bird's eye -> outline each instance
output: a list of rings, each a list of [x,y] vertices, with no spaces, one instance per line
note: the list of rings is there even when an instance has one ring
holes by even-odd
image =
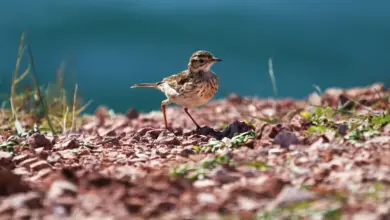
[[[204,60],[199,60],[200,63],[204,63]]]

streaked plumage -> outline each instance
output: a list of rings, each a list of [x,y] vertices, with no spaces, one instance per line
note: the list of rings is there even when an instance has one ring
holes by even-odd
[[[210,70],[211,66],[216,62],[220,62],[221,60],[213,56],[210,52],[201,50],[196,52],[192,55],[188,64],[188,69],[183,71],[180,73],[164,78],[161,82],[155,83],[136,84],[130,88],[155,88],[166,94],[167,99],[161,102],[161,107],[164,117],[165,127],[168,128],[165,112],[165,106],[170,103],[175,103],[184,107],[185,111],[196,125],[198,129],[200,127],[188,112],[188,108],[191,108],[203,105],[210,101],[214,96],[218,89],[218,84],[219,84],[217,75]]]

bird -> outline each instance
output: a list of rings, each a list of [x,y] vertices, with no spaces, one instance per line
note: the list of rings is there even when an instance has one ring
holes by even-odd
[[[162,81],[154,83],[142,83],[131,86],[130,88],[153,88],[165,93],[166,99],[161,102],[161,109],[163,116],[165,127],[166,129],[170,128],[168,126],[166,114],[166,106],[169,104],[174,103],[180,106],[184,107],[184,112],[188,115],[195,125],[197,129],[202,129],[191,115],[187,109],[201,106],[206,104],[214,97],[218,90],[219,86],[219,77],[210,69],[214,64],[223,60],[216,57],[208,51],[204,50],[200,50],[193,53],[190,58],[187,69],[177,74],[172,75],[162,79]]]

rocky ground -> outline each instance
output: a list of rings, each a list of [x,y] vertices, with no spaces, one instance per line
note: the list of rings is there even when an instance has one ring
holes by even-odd
[[[328,89],[320,96],[313,93],[306,102],[289,99],[275,101],[256,98],[245,98],[233,94],[223,100],[214,101],[202,108],[189,110],[200,124],[210,126],[197,130],[181,108],[173,107],[167,109],[167,114],[172,130],[164,130],[161,112],[140,113],[132,109],[125,115],[113,115],[104,107],[99,108],[94,115],[85,117],[83,125],[75,132],[55,136],[37,131],[17,136],[12,127],[2,126],[0,137],[0,219],[322,219],[390,219],[390,125],[389,90],[379,83],[368,88]]]

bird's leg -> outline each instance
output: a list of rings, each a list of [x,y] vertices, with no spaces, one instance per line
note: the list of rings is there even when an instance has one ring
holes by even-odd
[[[198,130],[201,128],[191,115],[189,114],[188,109],[189,108],[184,108],[184,110],[188,116],[189,116],[196,126]]]
[[[170,103],[168,100],[164,100],[163,102],[162,100],[161,107],[161,108],[163,115],[164,120],[165,128],[168,129],[168,125],[166,116],[166,112],[165,109],[166,105]]]

